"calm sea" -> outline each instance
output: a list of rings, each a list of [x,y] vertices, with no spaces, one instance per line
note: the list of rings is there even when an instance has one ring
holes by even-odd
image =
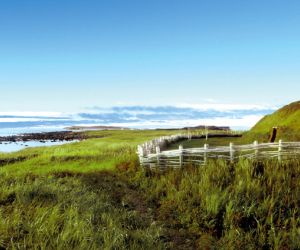
[[[51,127],[44,127],[40,126],[42,127],[29,127],[11,128],[0,128],[0,136],[5,136],[21,134],[28,133],[37,133],[46,132],[61,131],[65,130],[64,127],[59,127],[55,126]]]
[[[41,142],[42,141],[37,141],[31,140],[33,141],[19,142],[0,142],[0,152],[13,152],[21,150],[26,148],[33,147],[47,146],[60,145],[73,142],[76,142],[76,140],[72,141],[51,141],[49,140]],[[37,127],[5,128],[0,128],[0,136],[5,136],[21,134],[28,133],[37,133],[46,132],[61,131],[65,130],[64,127],[56,127],[52,126],[54,127]]]

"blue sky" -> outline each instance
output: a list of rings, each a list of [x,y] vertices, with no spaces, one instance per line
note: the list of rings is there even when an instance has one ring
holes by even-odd
[[[0,2],[0,112],[38,111],[69,112],[79,112],[90,107],[106,107],[138,105],[157,106],[199,105],[205,103],[233,104],[237,105],[254,104],[266,106],[282,105],[299,99],[300,87],[300,1],[258,0],[247,1],[199,0],[108,0],[104,1],[98,0],[81,1],[71,0],[10,0]]]

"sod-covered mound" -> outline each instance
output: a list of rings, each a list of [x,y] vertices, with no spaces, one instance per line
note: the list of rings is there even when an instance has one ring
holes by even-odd
[[[272,137],[277,141],[280,139],[287,140],[291,141],[300,140],[300,101],[297,101],[283,107],[273,113],[262,118],[250,131],[245,134],[243,139],[249,141],[253,140],[257,140],[260,142],[266,142],[270,141]]]

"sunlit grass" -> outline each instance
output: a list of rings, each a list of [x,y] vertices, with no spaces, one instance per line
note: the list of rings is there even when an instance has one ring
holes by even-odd
[[[150,171],[140,168],[136,153],[136,146],[140,143],[158,136],[175,133],[179,131],[99,131],[90,134],[104,137],[66,145],[41,148],[33,148],[10,154],[0,154],[1,165],[0,172],[0,248],[17,249],[299,249],[300,227],[300,213],[299,209],[300,199],[300,162],[296,160],[280,164],[276,161],[262,162],[253,162],[246,160],[233,164],[221,160],[209,161],[206,167],[188,167],[178,170],[170,170],[166,172]],[[210,144],[228,143],[228,141],[214,139]]]
[[[136,149],[138,144],[162,135],[178,133],[178,131],[158,131],[154,130],[144,131],[136,130],[125,131],[98,131],[88,132],[88,136],[98,136],[103,138],[89,139],[84,141],[58,146],[47,147],[29,148],[18,152],[7,154],[4,153],[0,154],[0,160],[4,159],[26,157],[26,160],[16,161],[16,164],[10,164],[14,168],[0,168],[0,173],[4,172],[15,175],[21,175],[30,173],[41,174],[46,174],[55,171],[66,171],[85,172],[108,169],[114,169],[118,164],[128,162],[136,162],[137,160]]]

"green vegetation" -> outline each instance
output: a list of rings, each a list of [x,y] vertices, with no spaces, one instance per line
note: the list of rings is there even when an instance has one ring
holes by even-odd
[[[10,154],[0,154],[0,249],[225,249],[300,249],[300,242],[300,181],[300,162],[294,161],[280,164],[275,161],[260,163],[241,161],[235,164],[230,164],[223,161],[210,161],[206,167],[189,167],[179,170],[170,170],[165,173],[140,169],[135,151],[137,144],[158,136],[177,133],[177,131],[100,131],[89,132],[89,136],[103,137],[71,144],[46,148],[33,148]]]
[[[207,140],[204,138],[199,139],[185,140],[169,145],[168,148],[169,150],[174,149],[178,149],[179,145],[182,145],[184,149],[185,148],[197,148],[202,147],[205,145],[203,144],[208,144],[213,147],[216,146],[228,146],[230,142],[234,143],[235,144],[241,144],[242,142],[241,138],[239,137],[228,137],[220,138],[214,137],[216,138],[208,138],[208,140]]]
[[[62,145],[62,146],[45,147],[37,148],[29,148],[19,152],[8,154],[0,153],[0,162],[14,162],[17,164],[10,164],[11,168],[3,168],[0,171],[9,174],[18,175],[22,175],[30,173],[37,174],[46,174],[50,172],[60,171],[85,172],[113,169],[121,162],[126,162],[129,164],[136,164],[136,162],[131,160],[136,159],[136,148],[138,144],[156,137],[175,133],[172,131],[131,131],[125,130],[123,131],[100,131],[86,132],[91,139],[75,143]],[[98,139],[93,139],[94,136]]]
[[[262,142],[267,142],[270,136],[273,126],[278,128],[277,140],[281,139],[289,141],[295,141],[300,140],[300,101],[298,101],[285,106],[272,114],[266,116],[259,121],[249,132],[245,134],[244,139],[248,141],[253,141],[257,139]]]

